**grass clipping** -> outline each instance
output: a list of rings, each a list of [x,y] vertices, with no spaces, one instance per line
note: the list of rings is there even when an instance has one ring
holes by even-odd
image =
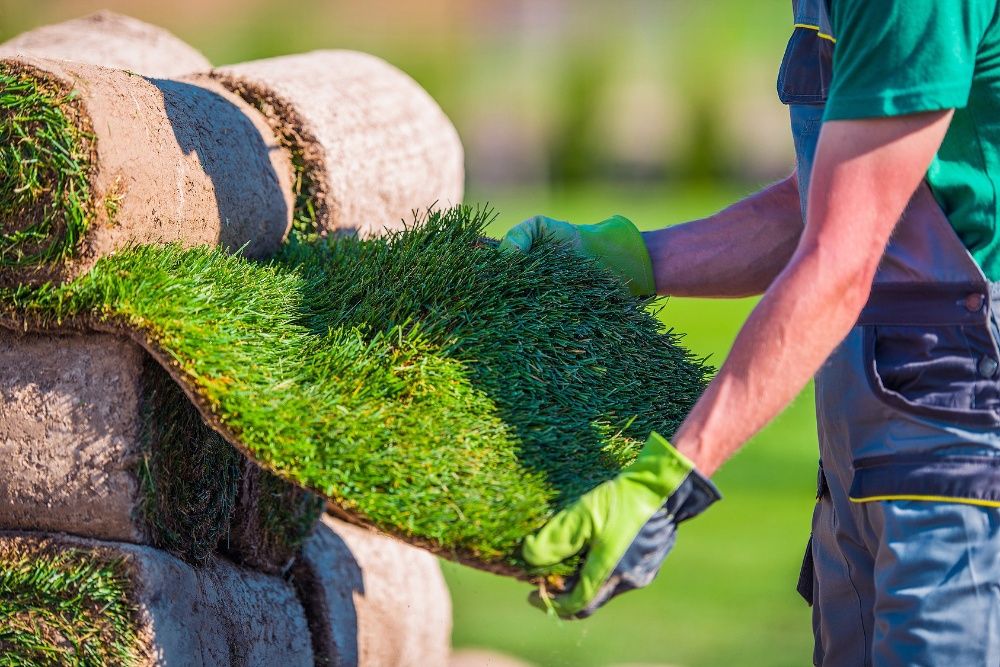
[[[370,524],[452,558],[510,575],[532,575],[518,555],[521,541],[556,511],[629,464],[652,429],[670,436],[704,388],[710,369],[690,355],[648,310],[649,302],[634,299],[614,277],[554,241],[544,240],[529,254],[503,252],[481,238],[491,213],[462,207],[429,214],[424,225],[378,240],[343,239],[293,243],[273,262],[261,264],[210,249],[183,250],[176,246],[136,248],[102,260],[92,271],[66,285],[0,291],[6,318],[24,327],[109,326],[132,332],[172,370],[214,426],[264,466],[326,497],[352,520]],[[547,572],[566,573],[573,565],[562,565]]]

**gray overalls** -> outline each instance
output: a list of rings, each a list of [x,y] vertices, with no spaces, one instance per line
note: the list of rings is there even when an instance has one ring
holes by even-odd
[[[875,278],[872,294],[858,322],[815,377],[821,467],[812,534],[798,588],[813,606],[816,664],[837,666],[892,665],[1000,666],[1000,386],[995,312],[1000,308],[1000,284],[987,281],[924,182],[898,224]],[[803,211],[832,68],[833,36],[824,0],[796,0],[795,26],[778,79],[779,96],[790,108]]]

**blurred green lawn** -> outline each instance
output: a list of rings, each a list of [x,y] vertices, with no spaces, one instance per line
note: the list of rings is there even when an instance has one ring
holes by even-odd
[[[454,646],[491,648],[541,666],[604,666],[639,663],[684,666],[752,665],[757,667],[811,664],[810,610],[794,591],[815,491],[816,438],[810,390],[715,476],[725,498],[705,515],[685,525],[678,544],[653,586],[616,599],[587,621],[567,622],[548,617],[525,603],[530,586],[446,562],[443,567],[454,597]],[[577,222],[594,222],[615,212],[631,217],[640,227],[651,228],[705,215],[746,193],[735,188],[706,186],[634,192],[596,188],[551,194],[525,192],[491,193],[491,202],[501,214],[492,230],[498,235],[523,218],[542,213]],[[668,325],[687,334],[686,344],[698,354],[711,355],[717,366],[725,356],[739,328],[755,303],[753,299],[732,301],[670,298],[661,315]],[[474,192],[466,201],[485,201]]]

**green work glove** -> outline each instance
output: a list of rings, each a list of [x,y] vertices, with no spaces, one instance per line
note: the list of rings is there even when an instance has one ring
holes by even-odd
[[[632,222],[623,216],[616,215],[595,225],[575,225],[543,216],[537,216],[521,223],[508,231],[502,240],[500,247],[528,252],[536,241],[545,236],[550,236],[573,247],[582,256],[596,259],[626,281],[632,294],[636,296],[646,296],[656,294],[651,258],[641,234]]]
[[[569,590],[554,597],[550,602],[560,616],[572,618],[588,617],[613,596],[649,584],[657,573],[662,562],[674,545],[677,524],[697,515],[721,497],[715,486],[695,470],[693,464],[670,445],[666,439],[654,432],[650,436],[636,461],[617,476],[593,489],[553,518],[536,534],[525,539],[521,552],[529,564],[540,567],[552,566],[585,550],[584,561]],[[531,602],[544,608],[544,603],[536,593]]]

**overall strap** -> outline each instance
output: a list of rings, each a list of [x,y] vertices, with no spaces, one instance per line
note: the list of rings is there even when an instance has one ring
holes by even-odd
[[[835,42],[827,6],[827,0],[794,0],[793,4],[795,27],[815,31],[820,38]]]
[[[975,318],[980,315],[964,309],[964,298],[972,294],[981,294],[991,307],[990,286],[978,265],[972,258],[934,197],[925,181],[919,187],[897,225],[879,267],[873,286],[872,306],[862,316],[862,322],[873,323],[890,319],[889,313],[898,312],[900,317],[911,319],[920,309],[921,299],[936,301],[926,316],[934,320]],[[829,17],[826,0],[795,0],[792,32],[778,77],[778,97],[789,106],[793,138],[795,146],[802,212],[805,219],[811,174],[825,106],[833,76],[833,61],[836,39]],[[922,297],[919,289],[900,289],[901,285],[942,285],[949,285],[948,290],[927,289]],[[896,311],[892,306],[893,302],[901,304]],[[934,297],[938,294],[944,294],[940,301]]]

